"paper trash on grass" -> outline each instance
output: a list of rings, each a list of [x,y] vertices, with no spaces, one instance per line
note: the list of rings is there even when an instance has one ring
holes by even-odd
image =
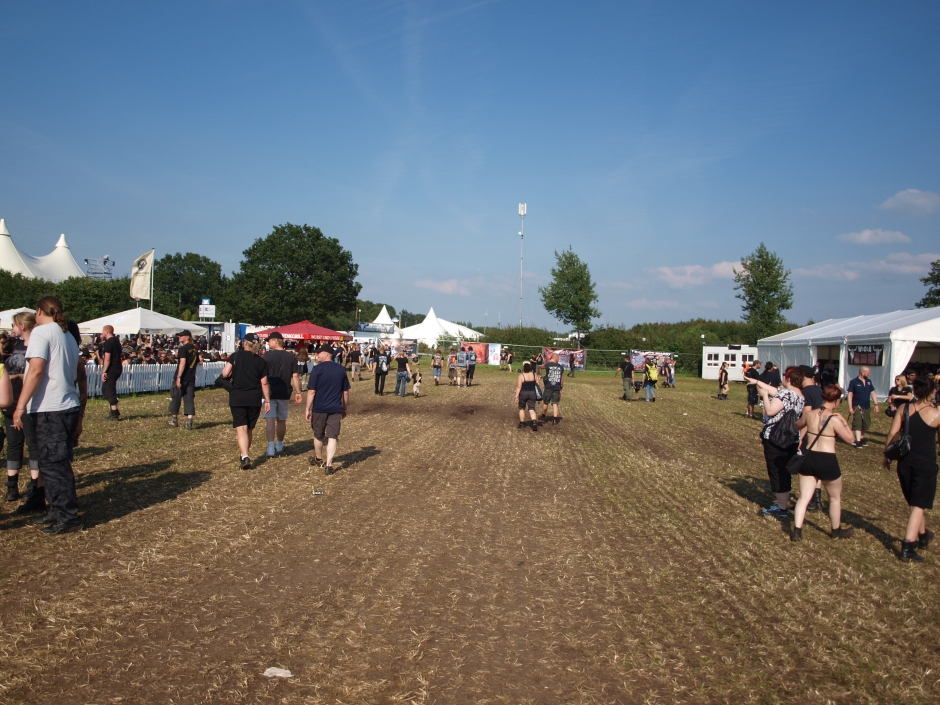
[[[291,678],[293,674],[288,670],[280,668],[274,667],[270,667],[265,670],[263,676],[271,678],[277,677],[284,678]]]

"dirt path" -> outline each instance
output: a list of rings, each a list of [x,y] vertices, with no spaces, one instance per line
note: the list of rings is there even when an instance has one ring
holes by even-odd
[[[87,531],[50,541],[7,512],[0,519],[4,561],[0,598],[0,703],[211,702],[358,703],[409,702],[467,703],[828,702],[931,701],[938,688],[929,672],[938,654],[936,590],[939,572],[933,562],[913,572],[889,556],[890,527],[904,519],[889,486],[859,459],[846,462],[859,479],[851,486],[860,541],[829,546],[816,533],[793,548],[777,523],[755,516],[765,491],[752,437],[757,428],[710,400],[698,383],[663,394],[657,405],[616,403],[610,379],[579,377],[565,394],[566,421],[536,433],[515,430],[510,375],[486,370],[474,389],[433,388],[426,399],[374,397],[369,382],[353,385],[353,414],[343,425],[339,474],[326,478],[307,464],[311,436],[293,408],[287,456],[238,471],[230,418],[221,392],[199,393],[200,430],[190,434],[161,426],[162,398],[128,399],[118,428],[97,421],[104,407],[91,410],[88,436],[77,463]],[[270,665],[290,669],[294,678],[269,680],[260,674]]]

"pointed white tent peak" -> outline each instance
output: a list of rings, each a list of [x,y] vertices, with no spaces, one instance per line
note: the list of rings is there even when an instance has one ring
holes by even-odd
[[[10,234],[5,223],[4,219],[0,218],[0,236],[6,235],[9,238]]]
[[[0,236],[6,235],[0,238],[0,269],[29,278],[39,278],[54,282],[60,282],[72,277],[82,277],[86,275],[78,265],[72,255],[64,235],[60,236],[59,240],[52,252],[44,256],[34,257],[21,252],[15,244],[7,229],[4,221],[0,218]]]
[[[385,305],[383,305],[381,310],[379,314],[373,323],[389,325],[394,324]]]
[[[67,248],[69,247],[64,233],[62,233],[59,239],[56,244],[55,248],[63,247]]]

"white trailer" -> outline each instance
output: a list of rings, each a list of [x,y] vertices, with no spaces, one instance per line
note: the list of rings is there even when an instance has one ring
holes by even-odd
[[[702,374],[702,379],[717,380],[720,367],[723,362],[728,362],[729,381],[743,381],[743,368],[745,363],[751,365],[758,357],[758,348],[754,346],[742,345],[703,345]]]

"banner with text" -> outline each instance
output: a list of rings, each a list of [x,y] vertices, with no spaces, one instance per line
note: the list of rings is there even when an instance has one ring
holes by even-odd
[[[584,371],[586,363],[586,350],[544,347],[543,350],[543,361],[548,362],[551,354],[556,353],[559,355],[559,364],[566,369],[571,369],[571,362],[573,358],[574,370]]]
[[[883,366],[884,344],[869,345],[847,345],[848,364],[858,366]]]

